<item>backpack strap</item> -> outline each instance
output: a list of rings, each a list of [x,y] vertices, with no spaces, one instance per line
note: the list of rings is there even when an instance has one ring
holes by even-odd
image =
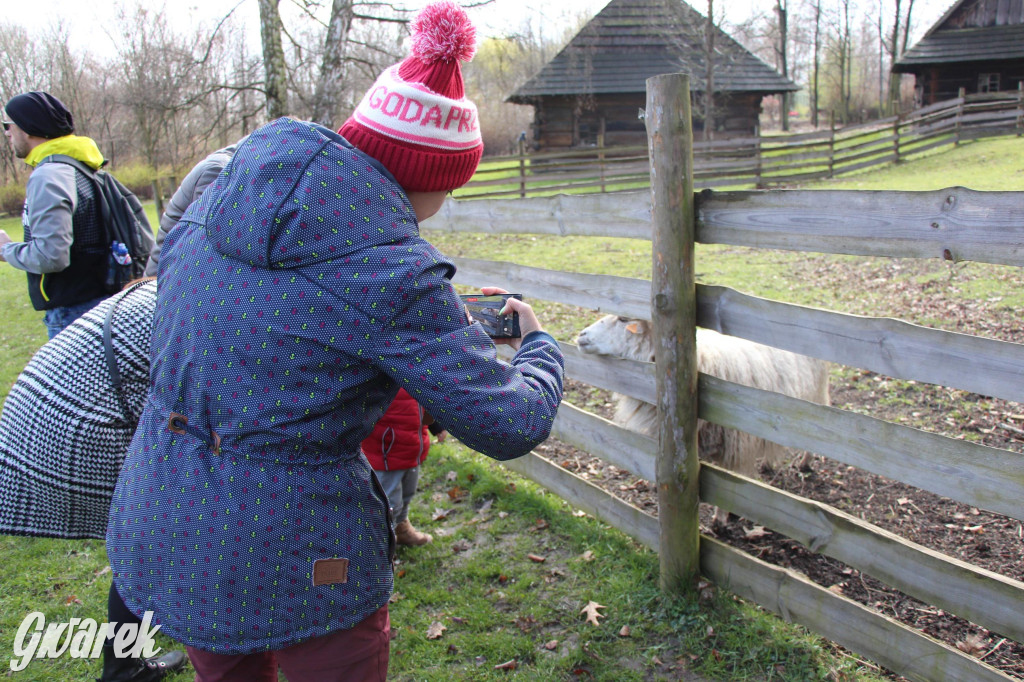
[[[119,370],[112,343],[113,330],[112,325],[114,312],[118,305],[134,291],[151,280],[145,280],[134,284],[125,291],[108,309],[105,316],[103,327],[103,346],[109,377],[125,420],[130,424],[134,421],[137,421],[131,411],[126,398],[122,389],[123,380]]]

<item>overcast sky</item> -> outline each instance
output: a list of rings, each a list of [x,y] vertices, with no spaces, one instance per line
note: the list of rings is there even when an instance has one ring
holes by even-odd
[[[0,0],[0,21],[24,26],[33,31],[44,28],[59,17],[70,24],[72,41],[76,47],[87,47],[98,55],[111,55],[113,50],[104,50],[105,32],[113,23],[119,6],[124,3],[114,0]],[[562,25],[580,15],[592,16],[602,9],[610,0],[495,0],[489,6],[467,9],[483,36],[499,34],[506,29],[518,27],[527,16],[539,19],[541,27],[550,22],[554,26]],[[235,15],[247,30],[257,48],[259,44],[258,9],[256,0],[169,0],[142,0],[142,5],[156,9],[167,7],[167,12],[178,30],[185,30],[197,22],[215,22],[236,7]],[[717,0],[716,15],[720,7],[729,23],[740,23],[756,13],[771,13],[776,0]],[[920,36],[954,0],[916,0],[914,8],[915,35]],[[427,4],[427,0],[399,0],[396,4],[415,9]],[[691,5],[699,11],[706,11],[706,0],[692,0]],[[860,0],[860,7],[875,6],[879,0]],[[282,0],[282,10],[287,11],[289,0]],[[798,3],[789,0],[791,14]],[[464,5],[473,5],[478,0],[465,0]],[[882,0],[888,8],[893,0]],[[134,5],[134,0],[129,0],[129,6]],[[322,3],[329,7],[329,0]]]

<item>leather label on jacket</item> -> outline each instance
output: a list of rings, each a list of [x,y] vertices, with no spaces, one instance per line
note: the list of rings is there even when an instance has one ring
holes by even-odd
[[[347,583],[349,559],[344,558],[332,558],[330,559],[318,559],[313,562],[313,586]]]

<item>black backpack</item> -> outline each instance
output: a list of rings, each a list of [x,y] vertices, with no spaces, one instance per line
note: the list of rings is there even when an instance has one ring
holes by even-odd
[[[96,171],[80,161],[67,155],[56,154],[48,157],[48,161],[63,163],[74,167],[92,181],[95,191],[95,199],[100,212],[100,219],[109,245],[107,274],[104,285],[107,293],[116,293],[132,280],[142,277],[154,243],[152,230],[137,197],[110,173],[101,170]],[[126,254],[131,257],[129,262],[123,262]],[[123,248],[117,247],[118,242]]]

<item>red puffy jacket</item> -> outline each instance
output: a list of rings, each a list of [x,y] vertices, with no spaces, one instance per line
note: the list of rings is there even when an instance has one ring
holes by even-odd
[[[385,413],[375,426],[372,432],[360,445],[373,470],[386,471],[408,469],[416,466],[424,461],[429,451],[430,441],[428,426],[423,423],[425,419],[432,421],[417,401],[405,389],[400,389]]]

